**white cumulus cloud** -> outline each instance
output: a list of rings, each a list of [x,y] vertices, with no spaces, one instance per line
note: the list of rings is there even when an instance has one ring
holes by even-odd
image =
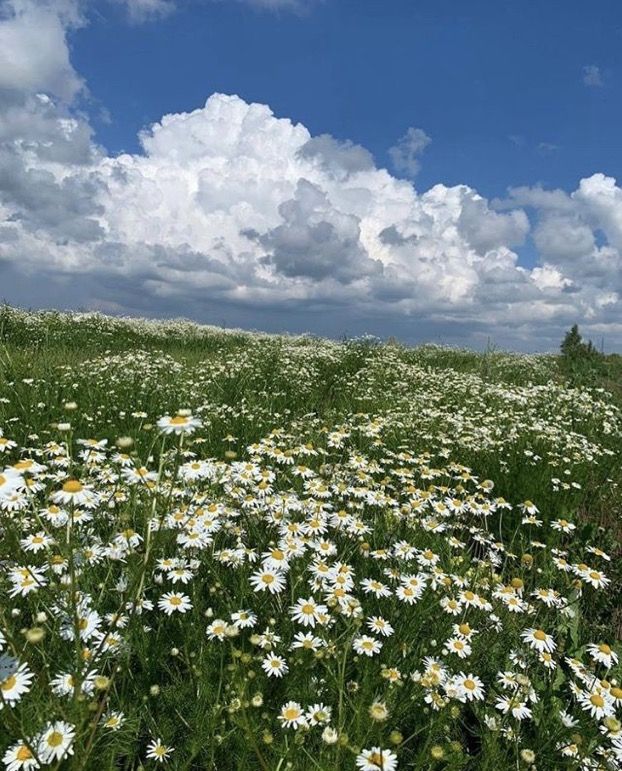
[[[307,329],[340,335],[344,330],[392,334],[408,339],[437,336],[474,344],[492,335],[498,343],[523,347],[555,347],[564,329],[575,322],[622,343],[622,190],[612,177],[597,173],[580,181],[574,192],[530,187],[511,189],[504,200],[488,201],[469,185],[436,185],[425,191],[379,167],[365,147],[324,134],[313,137],[305,126],[275,115],[267,104],[248,103],[236,95],[214,94],[197,110],[166,115],[140,133],[141,152],[111,156],[95,143],[88,120],[71,109],[71,102],[84,86],[69,59],[66,32],[82,23],[78,6],[67,0],[52,3],[13,0],[1,6],[0,37],[18,52],[11,68],[0,70],[0,284],[3,298],[28,304],[96,307],[111,311],[185,315],[204,320],[271,328]],[[395,168],[412,176],[429,139],[420,129],[410,129],[393,152]],[[19,58],[20,47],[33,36],[41,42],[39,56]],[[519,258],[525,246],[538,253],[527,264]],[[159,3],[143,0],[143,10]]]
[[[421,128],[409,127],[406,133],[400,138],[396,144],[389,149],[389,154],[394,167],[399,172],[413,177],[420,171],[420,156],[425,149],[430,144],[431,139]]]
[[[43,0],[6,0],[0,4],[0,88],[25,93],[47,92],[68,102],[72,100],[83,87],[83,82],[71,65],[66,37],[68,28],[77,26],[82,22],[76,0],[57,0],[50,2]]]

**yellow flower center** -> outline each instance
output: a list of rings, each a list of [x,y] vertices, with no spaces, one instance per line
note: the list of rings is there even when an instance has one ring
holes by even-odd
[[[541,630],[536,630],[533,634],[534,638],[539,641],[545,641],[547,636],[545,632]]]
[[[16,675],[12,674],[3,681],[0,685],[0,689],[3,691],[10,691],[15,685],[17,681]]]
[[[285,709],[283,713],[283,717],[287,720],[294,720],[298,718],[300,714],[298,708],[294,707],[290,707]]]
[[[471,631],[470,627],[468,623],[464,623],[459,625],[459,632],[463,635],[469,635]]]
[[[476,686],[476,683],[471,679],[466,679],[463,684],[466,689],[471,690],[475,690]]]
[[[28,748],[23,744],[18,750],[16,754],[16,759],[20,761],[26,761],[32,758],[32,754]]]
[[[606,655],[610,655],[611,653],[611,647],[606,644],[601,644],[599,647],[599,651],[604,654]]]
[[[63,741],[63,734],[54,730],[49,736],[47,740],[48,745],[52,747],[57,747],[61,745]]]
[[[184,425],[188,422],[188,418],[184,416],[179,416],[179,415],[174,417],[170,420],[171,425]]]
[[[469,601],[471,601],[475,598],[475,594],[472,592],[468,590],[464,592],[464,597]]]
[[[174,596],[170,598],[170,603],[175,606],[178,606],[182,604],[182,602],[181,598],[177,596]]]
[[[599,707],[603,707],[605,703],[604,698],[598,694],[594,694],[590,697],[590,701],[594,706]]]
[[[274,580],[274,576],[270,574],[266,574],[262,576],[262,582],[266,584],[271,584]]]
[[[72,494],[81,492],[83,489],[83,485],[79,481],[75,480],[69,480],[63,484],[63,489],[62,487],[63,492]]]
[[[301,610],[303,614],[308,615],[313,614],[315,609],[313,605],[309,603],[305,603],[302,607]]]

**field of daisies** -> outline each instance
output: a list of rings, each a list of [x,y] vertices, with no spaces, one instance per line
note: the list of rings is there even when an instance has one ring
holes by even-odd
[[[604,385],[567,380],[556,357],[477,353],[432,346],[409,348],[368,339],[334,342],[308,337],[278,337],[172,322],[114,319],[92,314],[29,313],[0,308],[0,757],[6,769],[201,769],[207,771],[389,771],[411,769],[622,769],[621,575],[620,552],[622,401]]]

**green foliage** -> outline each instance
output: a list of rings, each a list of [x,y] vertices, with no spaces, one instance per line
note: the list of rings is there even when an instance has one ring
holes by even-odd
[[[25,663],[34,676],[30,691],[0,711],[0,756],[24,737],[36,738],[48,721],[65,720],[76,728],[75,753],[50,768],[77,770],[160,767],[146,752],[155,738],[175,748],[163,768],[232,771],[328,771],[354,769],[362,750],[379,747],[396,754],[400,769],[528,769],[530,750],[540,770],[585,766],[611,743],[596,720],[571,696],[571,687],[585,692],[603,679],[621,681],[622,669],[595,662],[587,645],[604,641],[619,652],[611,617],[621,605],[620,535],[622,416],[616,386],[622,369],[619,357],[601,357],[571,329],[560,357],[457,350],[439,346],[408,347],[366,338],[335,342],[303,336],[272,336],[173,322],[115,319],[96,314],[27,313],[5,307],[0,314],[0,456],[8,469],[24,459],[42,464],[38,471],[19,470],[25,480],[10,503],[0,503],[0,628],[7,641],[1,654]],[[332,709],[331,725],[340,736],[334,744],[322,737],[323,726],[284,729],[277,718],[290,698],[306,707],[321,701]],[[282,593],[255,592],[250,579],[274,547],[290,554]],[[96,494],[97,505],[65,504],[73,518],[57,527],[48,506],[70,477]],[[498,708],[497,699],[513,690],[499,684],[498,672],[513,672],[532,717],[519,720]],[[483,682],[484,698],[460,701],[429,661],[438,661],[446,678],[472,673]],[[311,628],[294,621],[290,608],[302,597],[327,604],[326,618]],[[163,435],[156,422],[187,409],[202,423],[193,434]],[[85,597],[98,613],[98,633],[77,640],[70,630]],[[554,641],[552,670],[521,635],[530,627],[543,629]],[[40,569],[47,583],[34,592],[14,592],[16,569]],[[423,576],[427,588],[412,605],[396,595],[402,579]],[[166,616],[157,605],[165,592],[185,593],[192,607]],[[267,677],[261,663],[269,652],[284,656],[290,669],[284,678]],[[464,660],[444,648],[464,622],[472,651]],[[459,596],[472,590],[491,604],[480,607],[464,598],[455,617],[440,602]],[[323,641],[317,651],[289,648],[295,633],[310,631]],[[375,657],[355,652],[353,642],[367,632],[383,644]],[[189,570],[188,583],[175,583],[161,563],[174,557]],[[211,530],[204,546],[183,545],[200,520]],[[253,628],[234,627],[231,613],[251,609],[259,619]],[[343,603],[320,563],[335,576],[352,576]],[[71,673],[77,685],[63,696],[50,686],[60,673]],[[368,620],[379,615],[395,627],[392,635],[371,634]],[[119,731],[103,728],[102,717],[114,710],[124,713]],[[368,577],[391,588],[386,598],[362,589]],[[580,658],[589,676],[581,680],[566,658]],[[369,717],[375,701],[387,707],[385,721]],[[29,550],[39,532],[52,539],[42,550]],[[590,575],[598,569],[612,582],[598,589]],[[227,633],[207,636],[214,620],[222,618]],[[109,630],[119,634],[119,644],[100,650]],[[577,724],[570,730],[559,717],[562,708],[572,714]],[[527,608],[513,613],[504,600],[509,596]],[[89,686],[94,672],[109,679],[97,688]],[[39,643],[28,635],[38,628],[46,635]],[[576,743],[576,758],[561,754]],[[195,461],[206,474],[193,479]]]

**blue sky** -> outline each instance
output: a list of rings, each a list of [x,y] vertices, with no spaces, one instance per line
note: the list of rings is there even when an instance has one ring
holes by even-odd
[[[86,78],[92,96],[110,111],[111,124],[96,122],[97,136],[110,152],[137,151],[137,131],[166,113],[196,109],[213,92],[236,93],[246,100],[269,104],[276,114],[304,123],[313,134],[327,133],[367,146],[380,166],[390,165],[387,151],[410,125],[420,127],[433,139],[423,158],[416,186],[423,190],[436,183],[469,184],[487,197],[502,196],[508,186],[540,184],[571,189],[577,180],[601,168],[618,177],[622,158],[622,115],[620,51],[622,44],[622,11],[618,2],[479,0],[466,4],[445,0],[327,0],[304,13],[268,12],[233,2],[186,2],[173,14],[146,24],[128,26],[121,6],[101,4],[91,24],[72,37],[73,59],[77,70]],[[603,85],[585,85],[583,67],[598,66]]]
[[[204,322],[331,335],[371,333],[415,342],[439,340],[480,348],[489,343],[525,350],[552,350],[572,323],[611,349],[622,349],[622,7],[615,1],[450,0],[0,0],[0,289],[3,300],[30,306],[97,309],[110,313],[189,317]]]

